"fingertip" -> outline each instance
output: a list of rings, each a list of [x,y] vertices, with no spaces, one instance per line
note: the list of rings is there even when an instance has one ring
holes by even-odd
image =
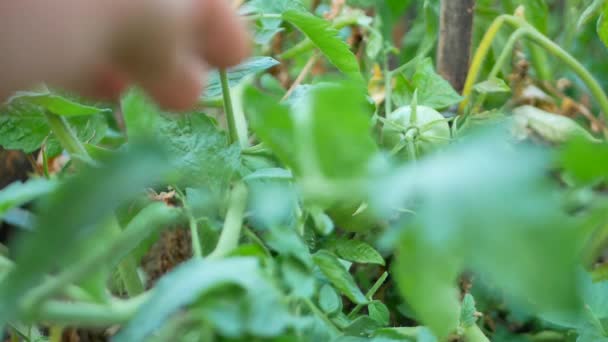
[[[188,111],[195,107],[202,92],[205,83],[206,73],[206,68],[199,62],[193,58],[178,65],[166,76],[154,81],[146,81],[141,85],[157,103],[161,107],[166,110],[180,112]]]
[[[220,68],[225,68],[236,65],[249,56],[252,50],[251,39],[245,24],[238,16],[234,10],[227,1],[221,0],[202,0],[198,2],[200,8],[197,12],[199,16],[196,34],[200,43],[199,50],[206,61],[213,66]]]

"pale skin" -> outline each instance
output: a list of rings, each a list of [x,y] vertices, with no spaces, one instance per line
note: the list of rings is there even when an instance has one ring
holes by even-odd
[[[0,102],[18,90],[28,89],[42,82],[98,99],[116,99],[129,84],[141,86],[164,108],[175,110],[186,110],[195,105],[204,85],[206,72],[210,68],[224,68],[237,64],[248,55],[250,50],[249,39],[245,27],[227,0],[9,0],[0,2]]]

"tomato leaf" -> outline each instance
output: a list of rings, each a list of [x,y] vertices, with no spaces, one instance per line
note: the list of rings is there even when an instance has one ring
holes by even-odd
[[[338,256],[346,260],[356,263],[368,263],[372,264],[385,265],[385,262],[379,252],[375,250],[372,246],[363,241],[347,239],[340,239],[336,241],[334,248]]]
[[[395,103],[398,107],[409,105],[413,99],[414,92],[417,90],[417,104],[430,107],[437,110],[446,108],[460,102],[462,98],[445,79],[440,76],[434,69],[431,58],[426,58],[417,65],[416,70],[410,80],[404,74],[400,74],[397,78],[393,99]]]
[[[0,219],[6,214],[8,210],[24,204],[39,197],[50,193],[55,190],[58,182],[40,178],[38,179],[31,179],[24,183],[18,182],[13,183],[0,191]]]
[[[227,77],[230,88],[235,86],[246,77],[269,69],[279,64],[279,62],[271,57],[253,57],[240,64],[227,70]],[[218,71],[214,70],[209,73],[207,85],[203,94],[203,98],[209,98],[221,96],[222,94],[221,84]]]
[[[337,257],[328,251],[322,250],[313,255],[313,260],[322,272],[330,281],[334,286],[334,287],[340,291],[354,303],[359,304],[364,304],[368,302],[368,300],[358,287],[350,273],[346,270]]]
[[[99,108],[79,103],[62,96],[49,92],[22,91],[17,93],[8,101],[13,101],[17,99],[41,106],[46,110],[57,115],[69,117],[76,116],[85,116],[99,114],[107,111],[107,109]]]
[[[347,44],[338,37],[338,31],[331,27],[329,22],[313,15],[302,11],[288,10],[282,14],[283,19],[294,25],[310,39],[315,45],[328,59],[332,64],[345,74],[355,80],[361,81],[362,79],[359,65],[355,56],[350,50]]]
[[[285,330],[288,324],[288,315],[280,303],[277,291],[263,276],[257,260],[250,258],[233,258],[214,261],[193,259],[184,263],[162,278],[154,289],[150,298],[140,307],[135,316],[123,330],[113,339],[117,342],[130,342],[145,341],[148,336],[181,308],[194,303],[198,298],[212,290],[223,286],[234,285],[246,290],[253,306],[248,326],[250,331],[260,337],[273,337]]]

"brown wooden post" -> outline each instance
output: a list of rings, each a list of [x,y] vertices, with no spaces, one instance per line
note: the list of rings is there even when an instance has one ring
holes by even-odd
[[[440,33],[437,54],[437,68],[439,73],[450,82],[457,91],[461,92],[465,82],[470,60],[475,0],[441,0]]]

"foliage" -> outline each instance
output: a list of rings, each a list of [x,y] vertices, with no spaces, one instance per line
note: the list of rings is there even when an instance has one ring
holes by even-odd
[[[255,56],[230,69],[211,71],[198,108],[186,114],[163,111],[136,87],[125,92],[119,104],[96,104],[53,89],[19,92],[0,107],[0,147],[26,152],[34,167],[29,177],[0,190],[0,216],[7,226],[15,215],[27,215],[29,230],[13,227],[14,238],[0,240],[0,329],[15,339],[57,341],[62,330],[99,328],[112,341],[489,341],[608,341],[608,225],[606,192],[608,147],[605,46],[608,40],[607,1],[561,1],[478,0],[475,12],[474,55],[465,89],[459,94],[436,69],[433,57],[439,37],[440,1],[330,1],[248,0],[238,10],[253,29]]]

